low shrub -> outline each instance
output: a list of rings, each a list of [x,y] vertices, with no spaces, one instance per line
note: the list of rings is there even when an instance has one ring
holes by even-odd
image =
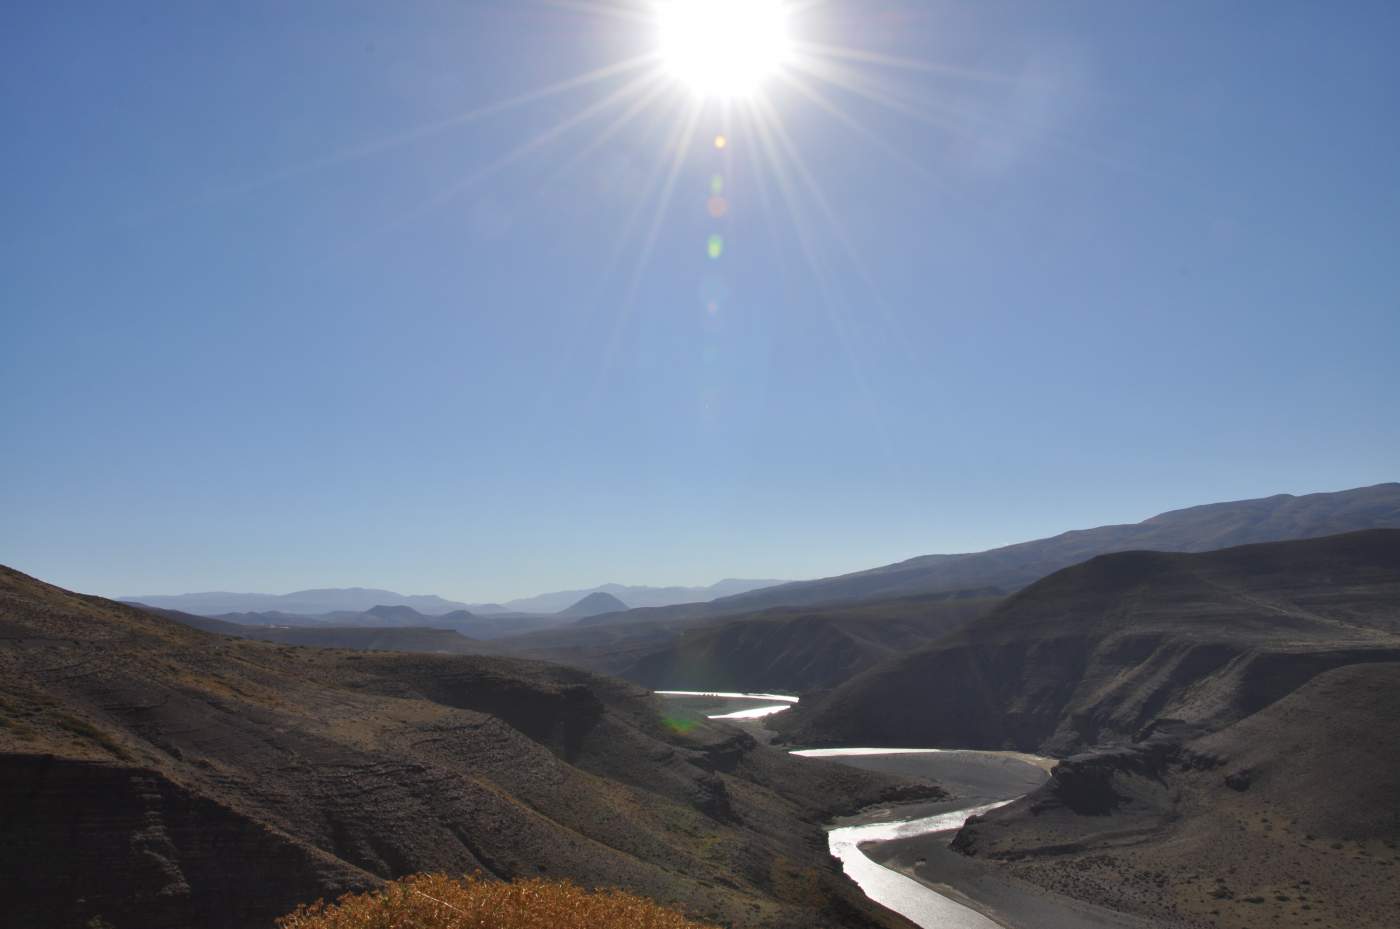
[[[690,920],[647,899],[616,889],[589,892],[569,883],[534,879],[504,883],[473,877],[455,879],[442,875],[417,875],[391,883],[377,892],[346,895],[334,903],[321,902],[300,908],[277,921],[279,929],[716,929]]]

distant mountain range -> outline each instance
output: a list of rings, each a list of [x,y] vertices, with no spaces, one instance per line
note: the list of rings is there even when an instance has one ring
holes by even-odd
[[[628,606],[614,595],[600,591],[596,591],[585,596],[575,603],[559,612],[563,616],[584,617],[628,610]]]
[[[572,613],[582,618],[605,617],[622,610],[663,609],[656,619],[749,612],[777,606],[801,606],[898,598],[963,590],[997,588],[1009,594],[1052,573],[1101,554],[1133,550],[1199,552],[1246,544],[1317,537],[1372,528],[1400,528],[1400,483],[1393,482],[1339,492],[1296,496],[1285,494],[1256,499],[1208,504],[1163,513],[1138,523],[1096,527],[976,553],[926,555],[889,565],[818,580],[794,581],[727,579],[706,587],[655,587],[606,584],[590,589],[558,591],[498,604],[466,604],[428,595],[405,595],[385,590],[361,588],[307,590],[282,595],[223,593],[136,596],[121,599],[207,617],[238,613],[327,614],[341,612],[363,613],[380,606],[407,606],[427,617],[463,610],[479,615],[562,613],[596,592],[609,595],[623,605],[612,610]],[[641,613],[627,621],[650,618]]]
[[[373,650],[439,651],[455,653],[480,653],[482,648],[472,642],[511,636],[572,624],[593,616],[627,611],[626,605],[610,594],[594,591],[562,611],[550,614],[508,612],[481,615],[462,609],[436,615],[426,615],[407,605],[377,605],[363,611],[338,611],[316,614],[306,614],[275,611],[227,613],[205,616],[134,601],[130,604],[202,630],[239,637],[323,647],[361,647]]]
[[[1202,553],[1122,552],[1099,556],[1038,581],[958,632],[875,667],[801,706],[781,722],[799,742],[1002,748],[1066,755],[1096,744],[1136,742],[1153,726],[1174,725],[1214,732],[1282,698],[1318,673],[1348,664],[1400,661],[1400,530],[1380,529],[1302,540],[1249,545]]]
[[[140,595],[119,598],[124,601],[202,616],[225,616],[229,614],[284,614],[314,616],[336,613],[367,613],[379,607],[407,607],[424,616],[439,616],[464,610],[478,616],[527,613],[548,614],[562,613],[593,593],[607,594],[621,604],[610,611],[698,602],[745,593],[785,582],[776,580],[725,579],[707,587],[658,587],[605,584],[595,588],[552,592],[500,603],[468,604],[431,595],[406,595],[387,590],[371,588],[333,588],[304,590],[286,594],[210,592],[169,595]],[[581,617],[592,613],[575,613]]]
[[[647,684],[692,689],[759,689],[776,686],[801,691],[833,687],[894,652],[907,652],[951,633],[993,607],[998,599],[1055,572],[1102,554],[1131,550],[1201,552],[1241,544],[1311,538],[1365,529],[1400,528],[1400,482],[1339,492],[1217,503],[1169,512],[1138,523],[1085,529],[974,554],[929,555],[880,568],[816,581],[796,582],[715,601],[584,617],[573,623],[508,635],[496,644],[514,654],[569,664]]]
[[[1070,531],[1051,537],[976,553],[926,555],[889,565],[824,579],[793,582],[715,600],[711,612],[741,612],[776,606],[795,606],[881,599],[994,587],[1010,593],[1052,573],[1101,554],[1133,550],[1200,552],[1247,544],[1309,538],[1373,528],[1400,528],[1400,483],[1393,482],[1353,490],[1297,496],[1282,494],[1265,498],[1203,505],[1163,513],[1138,523]]]
[[[405,595],[387,590],[357,587],[304,590],[286,594],[210,592],[173,595],[150,595],[122,597],[124,602],[138,602],[148,606],[206,616],[217,616],[236,613],[273,613],[303,615],[316,615],[342,612],[363,613],[380,606],[405,606],[425,615],[440,615],[459,610],[469,610],[468,605],[431,595]]]
[[[665,587],[631,586],[609,583],[594,588],[553,592],[511,601],[499,605],[491,604],[468,607],[474,612],[485,615],[493,612],[556,613],[566,610],[589,594],[602,593],[614,597],[628,609],[669,606],[686,603],[707,602],[720,598],[733,596],[787,583],[781,580],[763,579],[726,579],[708,586],[696,587],[674,586]]]

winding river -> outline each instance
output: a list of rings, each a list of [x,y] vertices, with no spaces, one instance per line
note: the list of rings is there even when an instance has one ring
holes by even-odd
[[[924,810],[924,814],[902,818],[899,808],[887,808],[828,830],[830,853],[842,862],[843,869],[862,889],[868,897],[925,929],[1001,929],[997,922],[910,877],[875,862],[860,849],[863,844],[942,833],[952,834],[969,818],[1015,801],[1019,795],[994,799],[986,798],[957,809]],[[867,768],[914,774],[920,761],[964,766],[1013,765],[1038,766],[1043,760],[1028,756],[1009,756],[1005,753],[873,747],[861,748],[799,750],[791,753],[803,757],[830,758]],[[711,719],[754,720],[789,709],[799,698],[774,694],[679,691],[657,691],[659,695],[695,703]],[[981,789],[959,790],[958,794],[973,797],[986,792],[984,782]]]

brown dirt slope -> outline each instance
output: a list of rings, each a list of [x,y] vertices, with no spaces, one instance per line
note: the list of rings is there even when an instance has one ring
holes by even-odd
[[[855,807],[908,787],[892,779],[786,756],[759,746],[746,734],[691,719],[666,719],[657,699],[632,685],[538,663],[471,657],[325,651],[214,636],[132,607],[67,592],[0,567],[0,881],[7,923],[37,927],[81,926],[98,917],[117,929],[264,927],[296,904],[419,871],[570,878],[584,885],[617,885],[727,926],[902,926],[874,909],[830,864],[819,823],[838,807]]]
[[[1061,764],[1047,787],[1023,801],[968,824],[954,845],[980,858],[1000,862],[1016,877],[1079,899],[1146,916],[1164,925],[1216,926],[1222,929],[1329,927],[1376,929],[1395,926],[1400,904],[1400,739],[1394,738],[1400,713],[1400,664],[1362,664],[1326,671],[1274,704],[1214,734],[1181,743],[1158,738],[1131,748],[1073,758]]]
[[[881,665],[774,720],[792,740],[810,743],[922,745],[1033,750],[1063,755],[1087,746],[1128,742],[1162,728],[1207,731],[1223,728],[1287,695],[1323,671],[1349,664],[1400,659],[1400,530],[1374,530],[1312,540],[1254,545],[1199,554],[1132,552],[1102,556],[1056,573],[1010,598],[989,615],[926,649]]]

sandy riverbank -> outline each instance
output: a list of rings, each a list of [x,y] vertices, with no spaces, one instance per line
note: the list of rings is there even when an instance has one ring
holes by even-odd
[[[1056,895],[1007,875],[1003,870],[952,851],[947,845],[955,833],[951,831],[912,838],[865,844],[861,850],[873,861],[916,880],[925,886],[985,915],[1007,929],[1165,929],[1166,924],[1143,920]]]
[[[1017,879],[993,865],[971,859],[947,848],[956,830],[862,844],[859,850],[871,860],[1010,929],[1162,929],[1162,925],[1071,900]],[[904,804],[876,807],[838,822],[841,826],[902,821],[997,802],[1028,793],[1046,782],[1052,760],[1006,752],[941,751],[839,756],[828,759],[859,768],[934,780],[950,791],[954,798],[936,803]]]

